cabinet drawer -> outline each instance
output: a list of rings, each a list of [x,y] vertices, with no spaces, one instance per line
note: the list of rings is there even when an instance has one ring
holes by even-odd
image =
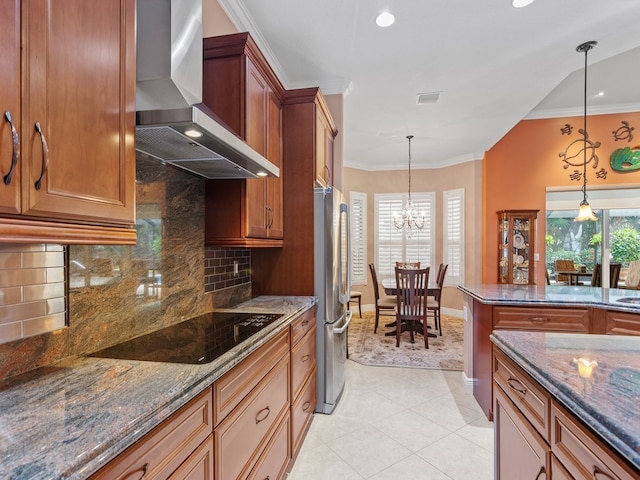
[[[572,476],[569,474],[556,457],[552,453],[551,458],[551,478],[554,480],[574,480]]]
[[[564,408],[553,401],[551,411],[552,428],[551,433],[551,448],[553,453],[563,465],[572,477],[578,480],[590,480],[596,478],[623,480],[640,478],[639,474],[634,472],[626,465],[605,445],[592,434],[588,429],[565,413]]]
[[[315,326],[316,322],[315,316],[316,312],[316,306],[308,310],[303,313],[295,320],[290,324],[291,334],[291,345],[294,346],[309,330]]]
[[[586,309],[540,308],[510,307],[494,307],[493,314],[493,329],[509,329],[555,331],[585,333],[589,333],[590,317],[590,311]]]
[[[269,437],[278,421],[289,408],[289,356],[287,355],[279,362],[255,388],[214,431],[215,438],[216,478],[221,479],[236,479],[247,474],[252,467],[250,460],[256,458],[260,447],[265,439]]]
[[[501,351],[494,348],[494,380],[527,418],[542,437],[549,441],[550,413],[550,406],[551,402],[549,394],[536,385],[532,380]]]
[[[296,399],[307,377],[316,366],[316,330],[314,326],[291,351],[291,395],[292,401]]]
[[[211,387],[207,389],[153,430],[117,457],[93,476],[92,480],[100,479],[109,480],[137,478],[132,475],[137,472],[138,477],[146,471],[146,478],[168,478],[212,432],[212,414]]]
[[[168,480],[214,480],[214,447],[213,434],[210,434],[206,441],[201,444],[174,473],[170,476]]]
[[[292,458],[296,454],[302,442],[307,427],[312,418],[316,403],[316,370],[314,369],[311,375],[306,381],[299,397],[292,406],[291,411],[291,417],[292,431],[291,435],[292,449]]]
[[[640,315],[636,314],[612,311],[606,311],[606,334],[623,335],[640,335]]]
[[[274,364],[289,351],[288,332],[286,328],[277,336],[254,352],[215,382],[213,394],[214,402],[214,424],[218,425],[245,397],[261,380]]]
[[[265,480],[263,479],[277,480],[284,477],[289,461],[289,440],[290,416],[286,413],[278,428],[265,448],[256,465],[247,479],[254,480]]]

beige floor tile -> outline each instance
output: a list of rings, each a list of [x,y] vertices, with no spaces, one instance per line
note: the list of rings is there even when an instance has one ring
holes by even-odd
[[[371,478],[375,480],[486,480],[493,479],[493,424],[487,421],[472,395],[464,393],[460,372],[402,368],[363,366],[347,360],[347,384],[342,398],[332,415],[316,414],[300,453],[288,480],[359,480]]]

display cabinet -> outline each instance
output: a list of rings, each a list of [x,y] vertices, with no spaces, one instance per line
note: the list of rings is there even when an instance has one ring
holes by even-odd
[[[498,212],[498,284],[535,284],[535,265],[534,261],[535,243],[535,229],[536,221],[539,210],[503,210]]]

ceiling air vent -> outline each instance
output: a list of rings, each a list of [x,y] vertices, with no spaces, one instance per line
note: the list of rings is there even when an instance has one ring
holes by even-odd
[[[417,96],[417,104],[419,105],[428,104],[432,104],[437,102],[439,98],[441,91],[436,91],[438,92],[419,93]]]

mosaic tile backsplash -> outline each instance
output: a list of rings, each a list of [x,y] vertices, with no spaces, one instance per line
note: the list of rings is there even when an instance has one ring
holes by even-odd
[[[54,314],[66,300],[69,326],[62,328],[64,320],[48,332],[0,344],[0,380],[73,356],[82,355],[210,311],[215,306],[222,307],[249,299],[251,295],[250,249],[204,249],[204,180],[175,168],[139,157],[137,161],[137,226],[138,240],[136,246],[21,246],[23,267],[15,268],[17,260],[0,249],[0,282],[7,277],[5,270],[25,271],[31,250],[49,252],[57,256],[53,265],[38,268],[43,270],[58,269],[57,282],[64,288],[64,265],[58,265],[66,252],[68,264],[68,295],[41,299]],[[17,285],[0,283],[0,299],[7,298],[8,289],[22,288],[29,292],[28,282],[17,281]],[[18,278],[23,273],[13,272],[13,277]],[[6,306],[0,302],[0,315]],[[20,321],[25,325],[31,321],[26,318]]]

